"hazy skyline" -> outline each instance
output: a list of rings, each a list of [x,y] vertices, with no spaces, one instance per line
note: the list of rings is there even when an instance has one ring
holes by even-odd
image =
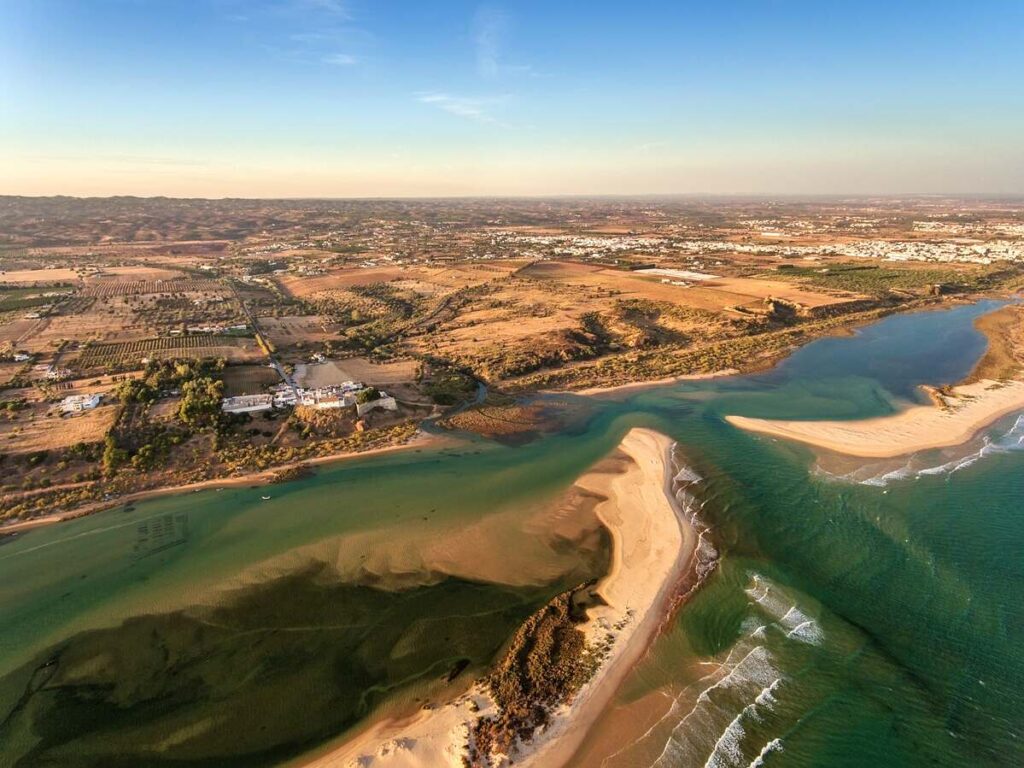
[[[199,0],[177,3],[140,0],[0,0],[0,194],[324,197],[450,195],[1024,192],[1024,52],[1020,43],[1024,7],[1022,3],[864,2],[842,8],[818,3],[589,3],[584,8],[552,3],[414,3],[361,0]]]

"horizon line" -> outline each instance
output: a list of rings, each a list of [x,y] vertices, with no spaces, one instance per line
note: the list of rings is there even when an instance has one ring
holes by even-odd
[[[742,192],[612,193],[467,194],[463,195],[363,195],[329,196],[306,195],[292,196],[247,196],[152,195],[118,194],[106,195],[34,194],[0,193],[0,199],[24,199],[113,200],[117,199],[140,200],[173,200],[297,202],[302,201],[375,201],[512,200],[598,200],[645,200],[685,198],[692,199],[878,199],[921,199],[934,198],[957,199],[1024,199],[1024,190],[1013,192],[768,192],[746,193]]]

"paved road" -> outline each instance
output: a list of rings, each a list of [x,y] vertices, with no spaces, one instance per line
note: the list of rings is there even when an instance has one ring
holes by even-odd
[[[270,347],[265,335],[260,328],[255,317],[251,312],[239,294],[235,285],[231,282],[231,288],[243,311],[247,320],[254,332],[264,340],[264,349],[267,353],[272,365],[279,375],[284,383],[292,389],[297,399],[298,397],[298,388],[294,382],[284,369],[277,357],[276,354],[270,351]]]

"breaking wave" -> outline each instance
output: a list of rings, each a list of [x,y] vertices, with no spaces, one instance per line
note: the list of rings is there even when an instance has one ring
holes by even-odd
[[[653,766],[660,768],[683,765],[702,765],[706,768],[756,768],[763,765],[767,755],[785,749],[781,737],[764,741],[764,730],[775,728],[786,715],[778,707],[781,700],[795,701],[801,699],[801,683],[781,670],[779,661],[768,646],[781,640],[801,644],[821,644],[826,636],[817,621],[806,613],[786,591],[758,573],[750,572],[746,592],[755,610],[741,624],[741,636],[722,660],[708,663],[714,670],[693,685],[704,687],[687,711],[683,704],[688,691],[681,691],[664,719],[672,718],[672,728]]]
[[[920,454],[911,454],[901,466],[894,467],[887,465],[882,468],[876,463],[865,465],[854,471],[840,474],[829,472],[819,466],[816,471],[825,476],[836,480],[872,486],[883,487],[893,482],[935,475],[951,474],[968,467],[988,456],[1024,450],[1024,414],[1021,414],[1006,432],[994,438],[989,435],[983,435],[977,448],[967,454],[950,458],[936,465],[924,465]]]
[[[781,739],[775,738],[770,741],[763,747],[761,751],[750,763],[748,768],[760,768],[765,764],[764,760],[767,755],[776,752],[780,752],[784,751]]]
[[[817,645],[824,641],[824,633],[816,621],[798,608],[795,602],[771,582],[757,574],[751,574],[751,584],[745,591],[773,621],[778,628],[786,634],[786,638]]]
[[[678,450],[678,444],[674,444],[671,454],[673,478],[670,485],[670,489],[676,501],[680,512],[697,533],[697,542],[695,550],[695,567],[696,580],[690,590],[692,594],[714,569],[718,559],[718,552],[710,540],[710,529],[700,515],[706,502],[698,498],[690,489],[703,482],[703,478],[692,468],[685,464]]]

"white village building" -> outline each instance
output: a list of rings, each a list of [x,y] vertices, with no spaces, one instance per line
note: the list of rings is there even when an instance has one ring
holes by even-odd
[[[274,405],[274,399],[272,395],[268,394],[257,394],[255,395],[242,395],[234,397],[223,398],[222,403],[222,410],[227,413],[249,413],[270,410]]]
[[[102,396],[98,394],[71,395],[66,397],[61,401],[60,410],[65,413],[76,413],[92,409],[98,406],[101,402]]]

